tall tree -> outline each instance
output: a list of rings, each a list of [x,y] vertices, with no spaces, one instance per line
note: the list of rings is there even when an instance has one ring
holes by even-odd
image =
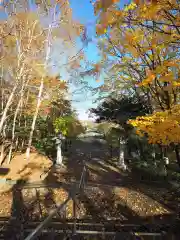
[[[12,133],[11,146],[9,156],[10,160],[14,142],[18,143],[18,138],[14,134],[18,123],[19,127],[22,123],[21,118],[24,121],[24,128],[27,124],[27,118],[22,118],[23,114],[28,107],[29,114],[34,115],[31,126],[26,154],[28,159],[32,142],[36,121],[42,107],[48,104],[50,96],[57,100],[63,91],[66,91],[66,84],[61,79],[51,76],[49,72],[52,55],[52,49],[54,42],[60,39],[69,47],[73,47],[75,50],[75,45],[74,41],[76,37],[80,35],[83,29],[81,24],[73,21],[71,8],[68,1],[37,1],[31,10],[28,1],[20,0],[14,2],[2,1],[2,9],[9,17],[1,22],[1,44],[0,61],[1,91],[0,95],[1,103],[0,134],[3,139],[7,126],[6,124],[7,118],[13,122],[11,131]],[[78,58],[80,54],[76,52],[73,60],[78,62]],[[59,91],[56,89],[62,89]]]
[[[154,1],[132,1],[120,10],[116,1],[108,1],[98,0],[94,6],[98,18],[97,29],[97,35],[100,35],[99,47],[102,51],[102,59],[99,64],[99,68],[105,76],[105,85],[99,90],[103,94],[108,91],[117,96],[120,94],[130,94],[134,93],[138,96],[144,96],[148,99],[149,113],[154,115],[147,117],[141,117],[131,122],[139,128],[140,132],[149,133],[150,142],[162,145],[160,146],[174,144],[177,154],[179,142],[176,137],[168,137],[166,131],[162,131],[161,135],[154,137],[153,142],[151,129],[155,135],[159,130],[154,128],[154,123],[160,122],[167,123],[178,132],[179,124],[178,115],[173,113],[179,109],[179,88],[180,84],[179,79],[179,49],[180,33],[179,16],[180,6],[179,1],[174,0]],[[176,159],[180,159],[179,153]],[[150,128],[150,121],[152,125]]]

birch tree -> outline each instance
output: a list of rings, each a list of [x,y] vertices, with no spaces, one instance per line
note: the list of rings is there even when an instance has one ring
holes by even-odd
[[[52,48],[56,40],[61,39],[70,47],[75,45],[74,39],[83,31],[82,26],[80,24],[73,22],[72,15],[72,11],[67,0],[61,1],[48,1],[38,2],[37,0],[32,12],[27,1],[20,0],[12,3],[4,3],[3,7],[3,11],[7,14],[8,18],[1,22],[0,35],[1,33],[0,69],[2,77],[1,78],[1,98],[0,133],[3,138],[4,134],[4,127],[7,120],[12,122],[12,129],[7,131],[11,131],[11,145],[9,153],[9,162],[10,162],[13,146],[16,138],[16,144],[18,144],[18,137],[15,136],[18,121],[18,127],[20,128],[29,126],[29,122],[27,122],[27,117],[22,117],[24,112],[28,112],[28,106],[31,105],[31,109],[29,109],[34,116],[32,120],[27,149],[26,152],[26,157],[29,158],[31,145],[36,122],[42,103],[48,98],[52,97],[52,87],[47,88],[47,78],[51,86],[51,81],[53,77],[48,77],[50,68],[50,64],[52,60]],[[62,86],[64,84],[63,81],[56,79],[57,89],[61,83],[61,92],[66,91]],[[36,79],[36,86],[33,86],[32,79]],[[77,61],[78,55],[76,52],[75,60]],[[22,141],[22,145],[24,145],[24,138]],[[62,34],[66,29],[66,34]],[[29,103],[33,100],[33,105]]]

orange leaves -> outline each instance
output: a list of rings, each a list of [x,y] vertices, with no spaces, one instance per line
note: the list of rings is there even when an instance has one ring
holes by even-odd
[[[143,6],[141,13],[141,17],[148,20],[153,20],[157,19],[161,16],[160,11],[161,13],[162,8],[161,4],[152,4],[152,3],[148,5],[146,4],[144,4],[144,8]]]
[[[113,9],[109,10],[111,11],[102,11],[99,18],[99,24],[96,25],[96,31],[97,35],[102,35],[107,32],[107,30],[108,26],[112,27],[113,26],[118,22],[116,21],[120,21],[120,18],[123,17],[123,12],[119,10]]]
[[[59,89],[63,90],[67,90],[67,83],[64,81],[59,81],[61,82],[57,85],[59,85]]]
[[[157,46],[158,40],[155,34],[152,36],[151,43],[151,48],[155,49]]]
[[[100,16],[100,22],[103,24],[107,26],[109,25],[109,26],[114,24],[115,21],[116,23],[118,16],[119,18],[122,14],[122,13],[121,11],[113,10],[112,11],[106,12],[102,12]]]
[[[146,72],[147,78],[153,80],[154,80],[155,76],[153,72],[152,71],[148,69]]]
[[[147,74],[147,78],[142,81],[142,82],[137,85],[139,86],[147,86],[148,84],[152,84],[152,83],[156,76],[155,75],[152,71],[148,70],[146,74]]]
[[[60,76],[47,76],[44,78],[44,82],[45,88],[49,88],[54,89],[65,90],[66,92],[67,88],[67,84],[66,81],[61,80],[59,77]],[[40,80],[39,78],[35,78],[30,81],[30,83],[34,85],[37,84],[35,85],[40,85]]]
[[[40,84],[40,79],[35,77],[29,80],[29,84],[32,85],[39,86]]]
[[[139,6],[140,0],[134,0],[134,2],[137,6],[138,4]]]
[[[159,81],[162,82],[167,82],[168,83],[173,81],[174,80],[172,72],[171,72],[164,74],[159,77]]]
[[[112,5],[119,2],[119,0],[97,0],[95,4],[94,5],[94,12],[96,16],[101,10],[106,11],[107,11],[108,8]]]
[[[167,90],[172,88],[173,84],[173,83],[175,79],[172,72],[171,71],[167,72],[164,72],[164,66],[162,66],[162,70],[161,72],[161,68],[159,65],[158,70],[158,71],[157,70],[157,68],[155,72],[154,72],[150,70],[148,70],[146,74],[147,74],[147,78],[145,79],[141,82],[137,84],[139,87],[144,86],[148,86],[149,84],[153,84],[153,82],[155,79],[157,77],[157,79],[159,82],[164,83],[171,83],[172,85],[172,86],[168,86]],[[175,84],[174,84],[174,86],[179,86]],[[157,75],[156,77],[157,72],[158,72],[158,77]]]
[[[97,63],[98,64],[94,64],[94,72],[99,73],[101,69],[101,65]]]
[[[97,24],[96,27],[96,34],[98,35],[102,35],[106,33],[107,31],[107,30],[106,26],[99,24]]]
[[[59,77],[54,77],[50,79],[50,86],[52,86],[56,87],[61,90],[65,90],[66,92],[67,88],[67,83],[64,81],[59,79]]]
[[[129,31],[127,31],[124,33],[123,40],[122,44],[125,50],[130,52],[131,53],[133,57],[137,58],[139,55],[139,53],[136,47],[138,39],[137,40],[137,36],[136,33],[133,33]]]
[[[137,58],[139,55],[139,54],[136,48],[130,45],[126,45],[126,47],[130,52],[132,55],[132,56]]]
[[[132,33],[127,31],[127,33],[126,31],[124,37],[125,41],[127,41],[131,46],[133,44],[135,39],[133,34]]]
[[[130,31],[128,30],[124,32],[123,41],[124,43],[125,41],[125,46],[129,46],[128,45],[132,47],[133,47],[137,48],[136,47],[139,43],[140,45],[144,37],[144,33],[143,31],[139,29],[135,29],[134,31]]]
[[[137,5],[141,4],[139,3],[143,3],[148,4],[146,3],[151,4],[157,4],[158,2],[158,0],[149,0],[151,1],[147,0],[134,0],[134,3]]]
[[[163,65],[165,66],[172,67],[179,67],[179,64],[177,62],[173,61],[164,61]]]

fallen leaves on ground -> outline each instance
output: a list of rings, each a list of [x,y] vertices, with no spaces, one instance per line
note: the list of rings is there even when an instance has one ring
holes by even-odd
[[[134,214],[139,216],[140,217],[145,217],[171,213],[171,211],[155,200],[148,196],[144,194],[140,191],[126,188],[115,188],[114,190],[116,194],[117,198],[116,201],[123,202],[126,207],[130,209]]]

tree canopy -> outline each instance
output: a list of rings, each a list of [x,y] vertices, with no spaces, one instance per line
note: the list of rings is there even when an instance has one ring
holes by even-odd
[[[54,46],[59,42],[60,49],[56,48],[57,53],[62,56],[64,54],[67,60],[65,63],[67,68],[71,66],[74,62],[78,63],[83,57],[83,51],[79,51],[73,42],[79,37],[83,31],[83,25],[73,19],[72,12],[68,1],[35,1],[31,7],[29,1],[19,0],[17,1],[1,1],[1,12],[4,12],[4,18],[1,19],[0,26],[1,43],[0,58],[0,98],[1,102],[0,113],[0,135],[1,143],[7,142],[10,146],[8,163],[10,161],[13,151],[27,147],[26,155],[29,159],[30,149],[32,144],[40,143],[40,141],[36,140],[37,136],[45,138],[49,138],[49,134],[55,134],[53,125],[57,118],[72,114],[72,110],[71,102],[67,98],[69,88],[67,81],[61,78],[53,68],[53,58]],[[60,69],[64,63],[60,58],[60,63],[56,63],[56,68]],[[1,144],[1,159],[3,159],[4,144]]]
[[[95,12],[98,18],[97,27],[97,34],[99,37],[99,48],[102,52],[102,58],[99,64],[99,71],[105,75],[104,84],[99,90],[100,94],[110,91],[115,96],[127,94],[135,94],[140,97],[145,97],[148,102],[149,110],[149,115],[145,117],[138,117],[137,119],[128,122],[137,128],[137,133],[149,135],[149,142],[154,143],[160,143],[167,146],[171,143],[179,143],[179,138],[176,136],[179,131],[179,90],[180,84],[179,73],[180,69],[179,58],[179,49],[180,31],[179,16],[180,6],[179,1],[174,0],[154,1],[132,1],[121,9],[117,6],[119,1],[106,1],[100,0],[95,3]]]

